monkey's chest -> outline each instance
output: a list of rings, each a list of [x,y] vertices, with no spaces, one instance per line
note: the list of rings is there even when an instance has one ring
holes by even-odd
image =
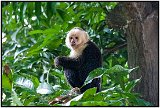
[[[76,71],[69,69],[64,69],[64,73],[67,79],[74,79],[79,77],[78,71],[77,73]]]
[[[77,52],[75,51],[71,51],[69,57],[73,58],[77,58],[83,53],[81,51]]]

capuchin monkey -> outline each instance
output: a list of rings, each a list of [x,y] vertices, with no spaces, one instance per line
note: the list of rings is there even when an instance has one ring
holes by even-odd
[[[54,61],[56,67],[61,66],[64,68],[64,72],[68,82],[73,88],[77,88],[78,87],[80,89],[80,93],[82,93],[86,91],[86,90],[90,88],[97,87],[97,91],[95,92],[99,92],[100,90],[101,85],[101,81],[100,77],[95,78],[89,83],[83,86],[84,83],[90,72],[97,68],[102,66],[102,58],[101,53],[98,47],[91,41],[90,40],[88,33],[86,32],[82,29],[78,27],[75,27],[68,32],[65,42],[66,42],[66,46],[71,50],[70,54],[68,57],[64,56],[60,57],[56,57]]]

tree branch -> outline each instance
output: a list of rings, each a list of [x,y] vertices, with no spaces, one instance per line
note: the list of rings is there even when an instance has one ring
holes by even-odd
[[[123,43],[119,45],[117,45],[111,48],[105,48],[103,54],[102,55],[104,56],[110,54],[108,53],[112,53],[127,46],[127,43],[125,43],[127,42]]]

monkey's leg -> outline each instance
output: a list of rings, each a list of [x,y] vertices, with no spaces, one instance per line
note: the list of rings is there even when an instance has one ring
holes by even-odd
[[[97,89],[96,93],[100,91],[101,87],[101,78],[99,77],[97,77],[93,79],[92,82],[87,84],[80,89],[81,93],[85,92],[86,90],[90,88],[97,87]]]

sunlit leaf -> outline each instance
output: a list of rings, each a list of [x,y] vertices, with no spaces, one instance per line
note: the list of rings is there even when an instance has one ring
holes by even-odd
[[[18,44],[15,44],[13,45],[6,50],[3,55],[4,57],[10,52],[14,50],[15,50],[15,49],[17,45]]]
[[[18,33],[22,27],[19,27],[11,36],[12,41],[18,42],[17,41],[16,37]]]
[[[125,87],[125,91],[130,92],[140,80],[142,78],[138,79],[128,82],[128,83]]]
[[[138,66],[134,68],[128,70],[129,73],[138,69],[139,67]]]
[[[53,91],[53,87],[49,84],[45,82],[41,82],[43,83],[40,83],[36,91],[38,92],[36,93],[43,94],[51,94]]]
[[[40,82],[44,82],[45,78],[44,80],[44,74],[46,73],[43,73],[40,77]]]
[[[110,35],[111,32],[112,31],[108,28],[106,28],[102,31],[109,33]]]
[[[2,103],[4,101],[6,97],[5,93],[3,93],[2,96]]]
[[[72,102],[76,102],[80,100],[83,96],[83,94],[80,95],[72,99],[68,102],[65,104],[63,105],[68,106],[72,105]]]
[[[55,85],[54,84],[53,89],[56,91],[61,89],[61,86],[59,85]]]
[[[23,13],[24,16],[26,11],[26,10],[28,3],[29,2],[24,2]]]
[[[15,53],[14,58],[16,58],[19,54],[28,49],[29,48],[23,47],[19,48],[18,48]]]
[[[34,85],[32,81],[23,77],[20,77],[16,79],[15,83],[20,86],[26,88],[30,89],[34,89]]]

